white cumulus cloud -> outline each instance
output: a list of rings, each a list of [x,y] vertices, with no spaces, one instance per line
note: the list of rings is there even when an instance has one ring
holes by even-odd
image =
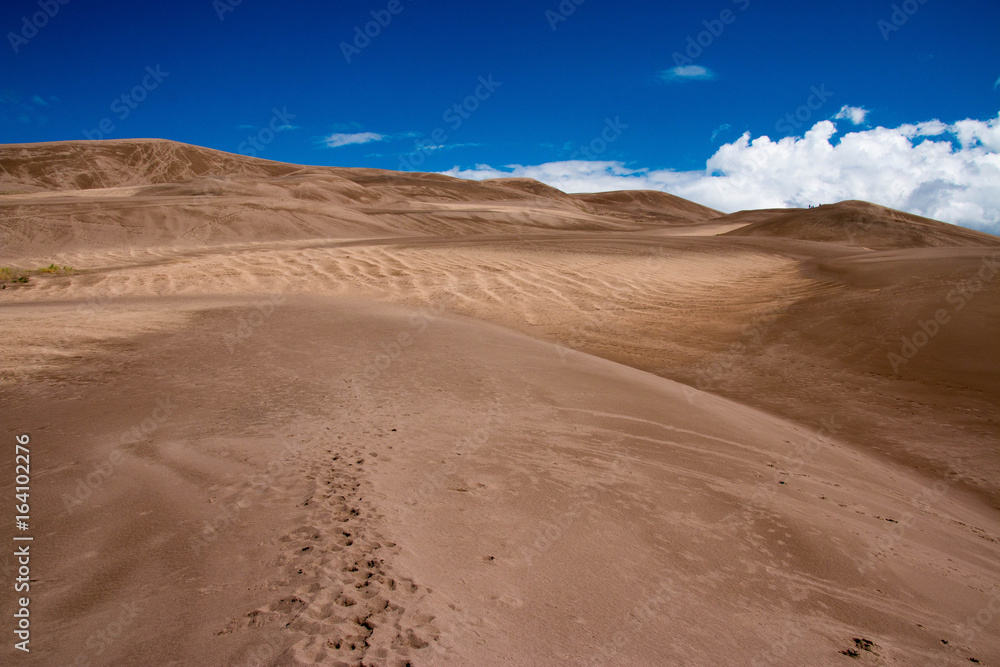
[[[865,121],[868,111],[863,108],[844,105],[836,115],[834,119],[844,119],[848,120],[855,125],[861,125]]]
[[[323,138],[324,144],[330,148],[335,148],[348,145],[359,144],[363,144],[385,140],[387,136],[372,132],[362,132],[358,133],[335,133]]]
[[[821,120],[801,137],[786,137],[775,141],[764,135],[753,139],[748,131],[735,141],[723,145],[708,159],[704,170],[682,172],[673,170],[631,169],[621,162],[576,160],[533,165],[511,165],[501,168],[481,164],[467,170],[455,167],[444,174],[477,180],[510,176],[531,177],[568,192],[591,192],[631,189],[663,190],[727,212],[759,208],[802,207],[851,199],[859,199],[1000,235],[1000,114],[986,121],[969,119],[948,125],[937,120],[891,128],[880,127],[840,134],[835,122]]]

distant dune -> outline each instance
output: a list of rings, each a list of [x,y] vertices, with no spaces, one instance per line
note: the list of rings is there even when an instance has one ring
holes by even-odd
[[[995,613],[1000,595],[1000,355],[1000,238],[863,202],[728,214],[658,191],[569,194],[530,179],[461,180],[441,175],[281,164],[156,139],[0,146],[0,386],[6,437],[31,434],[33,547],[32,624],[60,640],[40,642],[29,664],[200,665],[701,665],[988,664],[1000,662]],[[1,492],[13,497],[13,459],[9,456]]]
[[[932,247],[1000,246],[1000,239],[992,235],[948,224],[861,201],[845,201],[809,209],[775,210],[773,216],[762,216],[760,211],[750,211],[727,216],[728,221],[746,220],[748,225],[727,233],[733,236],[753,236],[791,238],[852,245],[880,249]]]
[[[301,166],[270,162],[162,140],[112,140],[0,146],[0,206],[6,221],[0,237],[0,263],[31,254],[160,246],[200,247],[205,243],[271,242],[316,239],[537,232],[546,230],[609,231],[637,230],[652,223],[691,223],[717,216],[717,212],[663,193],[643,193],[643,201],[620,210],[521,178],[477,183],[435,174],[385,172],[376,170]]]
[[[5,189],[21,187],[37,190],[72,190],[172,183],[206,177],[243,178],[273,178],[301,171],[300,167],[250,158],[205,148],[161,140],[139,140],[76,141],[28,144],[4,145],[0,154],[0,165],[3,169],[0,182]]]
[[[594,208],[613,215],[624,216],[633,215],[659,222],[671,221],[702,222],[722,216],[721,212],[664,192],[640,190],[573,195],[575,199],[585,202]]]

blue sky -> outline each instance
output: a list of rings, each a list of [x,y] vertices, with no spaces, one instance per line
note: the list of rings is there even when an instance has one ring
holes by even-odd
[[[698,194],[712,205],[742,206],[722,188],[692,189],[692,180],[650,179],[650,174],[732,175],[737,163],[717,157],[721,148],[749,155],[762,137],[784,141],[790,152],[818,122],[833,120],[837,131],[827,141],[834,146],[849,132],[871,132],[940,120],[947,128],[929,137],[901,131],[912,144],[950,142],[956,151],[978,149],[996,154],[992,136],[1000,105],[1000,2],[959,0],[813,3],[722,0],[689,3],[511,0],[500,3],[431,3],[424,0],[276,3],[231,0],[161,3],[8,0],[0,10],[5,43],[0,48],[0,143],[92,138],[160,137],[276,160],[311,164],[444,171],[475,177],[501,172],[534,173],[571,190],[623,180],[622,187],[650,186]],[[929,212],[925,181],[885,201]],[[1000,205],[987,193],[974,201],[983,227],[1000,220]],[[968,118],[984,124],[972,146],[960,144],[954,123]],[[809,187],[772,193],[778,204],[804,204],[812,196]],[[814,196],[837,196],[829,188]]]

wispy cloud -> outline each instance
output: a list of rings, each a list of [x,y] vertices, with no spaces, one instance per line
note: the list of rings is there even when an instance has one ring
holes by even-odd
[[[999,76],[994,85],[994,89],[1000,87],[1000,78]]]
[[[323,143],[330,148],[335,148],[350,145],[371,143],[372,142],[384,141],[387,137],[384,135],[372,132],[360,132],[358,133],[335,133],[323,138]]]
[[[711,141],[714,142],[717,136],[723,132],[730,130],[733,127],[727,123],[721,125],[713,131],[711,137]]]
[[[844,105],[834,117],[836,119],[844,119],[849,120],[852,124],[857,125],[864,123],[868,113],[866,109],[859,107],[855,107]]]
[[[706,67],[698,65],[684,65],[671,68],[660,73],[660,78],[666,82],[693,80],[710,80],[715,78],[716,74]]]
[[[24,96],[15,91],[5,91],[0,94],[0,123],[15,122],[27,125],[45,125],[49,122],[46,114],[52,105],[59,102],[58,98],[50,95],[45,98],[36,94]]]
[[[444,151],[467,147],[479,147],[484,145],[480,143],[456,143],[454,144],[445,144],[426,146],[421,149],[428,152],[439,151]]]

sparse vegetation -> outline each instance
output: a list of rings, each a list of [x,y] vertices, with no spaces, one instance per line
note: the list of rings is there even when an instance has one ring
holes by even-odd
[[[28,282],[29,278],[26,272],[15,269],[4,267],[0,267],[0,288],[5,288],[9,284],[23,284]]]
[[[65,266],[60,266],[53,263],[47,266],[41,267],[35,270],[24,270],[5,267],[0,267],[0,289],[6,289],[7,285],[14,286],[18,286],[28,284],[33,274],[45,275],[64,276],[70,274],[75,270],[71,267]]]
[[[48,266],[37,269],[37,273],[48,274],[56,274],[63,275],[73,271],[72,267],[62,266],[63,267],[53,264],[48,265]]]

